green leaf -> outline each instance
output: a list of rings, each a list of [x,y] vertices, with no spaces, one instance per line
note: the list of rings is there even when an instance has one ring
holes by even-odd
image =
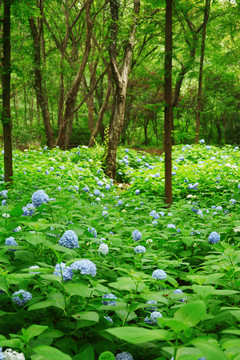
[[[84,311],[75,314],[71,316],[74,318],[80,320],[86,320],[95,322],[99,322],[99,316],[97,312],[89,311]]]
[[[95,359],[93,347],[90,345],[88,344],[84,346],[80,349],[80,351],[78,355],[74,357],[74,360],[83,360],[81,359],[88,360],[93,360]]]
[[[76,282],[69,282],[64,285],[65,288],[67,292],[71,295],[75,295],[83,297],[88,297],[90,296],[93,289],[89,288],[88,286],[84,284],[80,281]]]
[[[225,289],[217,289],[213,291],[213,294],[216,295],[221,295],[225,296],[232,295],[239,293],[238,291]]]
[[[206,310],[204,302],[200,301],[196,301],[188,304],[186,304],[179,309],[178,309],[174,315],[174,318],[179,321],[189,326],[194,326],[200,322],[205,315],[206,314]]]
[[[210,295],[214,292],[214,288],[213,286],[193,285],[192,287],[194,291],[195,292],[199,295],[204,299]]]
[[[34,325],[33,325],[26,329],[23,328],[22,331],[27,342],[32,338],[39,335],[45,331],[47,328],[48,330],[48,326]]]
[[[48,346],[42,345],[44,346],[39,346],[32,349],[32,350],[43,358],[40,359],[45,360],[72,360],[70,356],[57,349],[50,346]]]
[[[229,359],[227,357],[219,347],[213,343],[207,338],[197,338],[192,341],[192,343],[193,345],[201,350],[203,356],[206,356],[208,360],[225,360]]]
[[[28,311],[40,309],[44,309],[44,308],[52,306],[62,309],[62,310],[65,309],[65,305],[64,296],[60,293],[54,293],[49,296],[48,300],[40,302],[37,303],[30,306],[29,305]]]
[[[134,327],[127,326],[123,327],[119,327],[111,329],[105,330],[107,332],[115,336],[120,339],[133,344],[138,344],[147,342],[152,341],[169,340],[173,338],[173,334],[168,331],[162,330],[151,330],[143,328],[138,327]]]
[[[136,290],[136,283],[131,279],[133,278],[127,277],[119,277],[116,282],[107,284],[109,285],[109,286],[114,288],[118,290],[125,290],[132,291]]]

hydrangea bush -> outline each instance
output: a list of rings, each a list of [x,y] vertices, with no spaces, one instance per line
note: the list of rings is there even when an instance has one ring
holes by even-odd
[[[35,360],[46,359],[74,360],[83,359],[123,360],[208,359],[237,360],[239,355],[239,322],[240,206],[239,151],[229,145],[220,149],[201,142],[197,145],[175,146],[173,154],[173,204],[169,210],[164,203],[164,158],[136,152],[130,149],[119,149],[117,162],[120,179],[128,183],[118,184],[107,178],[101,168],[102,149],[98,147],[91,149],[83,147],[65,151],[56,149],[17,151],[13,153],[15,166],[13,187],[6,190],[2,182],[0,192],[0,228],[0,348],[0,358]]]

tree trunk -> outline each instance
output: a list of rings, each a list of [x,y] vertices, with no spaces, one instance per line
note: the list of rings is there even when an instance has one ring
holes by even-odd
[[[171,140],[172,118],[172,0],[166,0],[165,28],[165,60],[164,91],[165,104],[164,115],[164,138],[165,160],[165,203],[171,206],[172,202],[172,145]]]
[[[65,149],[66,143],[66,137],[67,133],[68,123],[71,119],[74,113],[75,104],[77,96],[82,79],[83,75],[91,49],[91,36],[93,24],[90,15],[90,11],[93,0],[88,0],[85,7],[86,19],[86,33],[85,48],[81,64],[70,89],[67,96],[65,103],[65,109],[62,121],[60,125],[59,131],[58,133],[57,144],[60,148]]]
[[[117,149],[121,132],[124,122],[125,107],[126,99],[126,95],[127,87],[123,86],[117,89],[115,98],[113,118],[109,129],[109,133],[107,151],[107,155],[104,162],[104,167],[105,174],[111,178],[116,179],[116,165]]]
[[[201,116],[202,108],[202,89],[203,71],[204,59],[205,47],[206,33],[207,23],[209,18],[210,6],[210,0],[206,0],[205,4],[204,15],[203,27],[202,32],[201,53],[200,60],[199,75],[198,88],[196,116],[196,122],[195,139],[195,143],[198,143],[199,139],[200,120]]]
[[[94,143],[95,143],[95,139],[99,133],[103,118],[104,115],[108,105],[109,99],[111,93],[112,87],[111,73],[109,70],[108,81],[108,86],[105,99],[102,105],[94,128],[92,132],[91,137],[88,144],[88,147],[93,147]]]
[[[118,0],[110,0],[110,6],[112,22],[111,25],[111,39],[109,51],[111,67],[113,76],[116,86],[116,93],[113,112],[113,115],[109,130],[108,146],[104,155],[103,164],[104,171],[106,175],[116,180],[116,165],[117,149],[123,125],[124,125],[124,119],[126,99],[128,80],[132,58],[136,30],[140,8],[140,0],[134,0],[134,13],[133,22],[130,29],[128,42],[126,43],[123,62],[122,66],[120,71],[117,61],[117,42],[119,6]]]
[[[40,31],[36,26],[34,18],[30,18],[29,21],[30,26],[34,44],[34,67],[35,79],[34,88],[36,93],[37,101],[41,109],[43,118],[47,141],[47,145],[52,149],[54,145],[54,137],[50,119],[48,101],[47,96],[45,92],[43,83],[41,67],[41,35]]]
[[[12,123],[11,119],[10,96],[11,72],[11,49],[10,30],[11,22],[10,18],[11,10],[11,0],[5,0],[4,3],[3,33],[3,51],[2,84],[2,117],[3,129],[4,151],[4,176],[5,182],[9,183],[13,181],[12,150]]]

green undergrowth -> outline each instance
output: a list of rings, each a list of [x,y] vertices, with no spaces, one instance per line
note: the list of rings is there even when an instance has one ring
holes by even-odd
[[[92,149],[81,147],[66,151],[42,149],[14,152],[14,184],[5,192],[2,169],[0,220],[0,343],[3,352],[8,348],[24,354],[25,359],[40,360],[95,360],[162,360],[166,359],[183,360],[239,360],[240,284],[240,207],[239,170],[240,156],[238,148],[227,146],[220,148],[200,144],[193,146],[175,146],[173,153],[173,204],[169,209],[164,205],[164,156],[153,156],[122,148],[118,152],[118,184],[106,178],[101,167],[102,149],[98,146]],[[34,194],[41,189],[42,205],[25,208],[36,201]],[[67,231],[74,236],[74,245],[67,246],[63,239]],[[20,290],[29,293],[27,302],[20,293],[18,301],[14,294]],[[73,268],[78,263],[91,264],[91,268]],[[12,237],[18,245],[11,245],[5,240]]]

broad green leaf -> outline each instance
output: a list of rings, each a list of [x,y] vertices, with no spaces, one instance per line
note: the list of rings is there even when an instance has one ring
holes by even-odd
[[[39,355],[42,356],[42,360],[71,360],[71,357],[58,349],[50,346],[48,346],[42,345],[44,346],[39,346],[32,349],[32,351],[33,351]]]
[[[226,349],[236,347],[239,349],[240,349],[240,339],[230,339],[225,341],[224,341],[221,346],[222,349]]]
[[[194,291],[195,292],[199,295],[204,299],[210,295],[214,292],[214,287],[212,286],[197,285],[193,285],[192,287]]]
[[[88,360],[93,360],[95,359],[93,347],[90,345],[86,345],[84,346],[83,346],[80,350],[78,355],[74,357],[74,360],[83,360],[81,359]]]
[[[233,295],[239,293],[238,291],[225,289],[217,289],[213,291],[213,294],[216,295],[220,295],[224,296]]]
[[[88,286],[84,284],[79,281],[80,282],[67,282],[64,286],[67,292],[71,295],[75,295],[83,297],[88,297],[90,296],[93,289],[89,288]]]
[[[188,304],[183,305],[180,309],[178,309],[174,315],[174,318],[179,321],[189,326],[194,326],[200,322],[205,315],[206,314],[206,310],[204,302],[200,301],[195,301]]]
[[[224,353],[218,346],[213,343],[207,338],[200,338],[200,337],[193,340],[192,343],[194,346],[200,349],[203,355],[204,356],[209,360],[226,360],[228,359],[226,355]]]
[[[100,321],[99,320],[99,314],[97,312],[89,311],[84,311],[80,312],[71,316],[74,318],[80,320],[86,320],[96,322]]]
[[[65,305],[64,296],[60,293],[54,293],[53,295],[52,293],[46,301],[39,302],[30,306],[29,305],[28,311],[40,309],[44,309],[44,308],[52,306],[62,309],[62,310],[65,309]]]
[[[107,284],[109,285],[109,286],[114,288],[118,290],[125,290],[132,291],[136,290],[136,283],[131,279],[133,278],[127,277],[120,277],[122,278],[118,278],[116,282]]]
[[[115,336],[120,339],[130,343],[137,344],[153,341],[168,340],[173,338],[173,336],[169,331],[163,330],[151,330],[139,327],[132,327],[127,326],[123,327],[119,327],[111,329],[105,330],[109,333]]]
[[[48,326],[34,325],[33,325],[26,329],[23,328],[22,331],[27,342],[32,338],[39,335],[44,332],[44,331],[48,329]]]
[[[119,318],[123,321],[127,321],[127,322],[132,320],[138,317],[137,316],[135,313],[136,312],[130,312],[130,313],[127,311],[123,309],[121,310],[116,310],[115,312]]]

